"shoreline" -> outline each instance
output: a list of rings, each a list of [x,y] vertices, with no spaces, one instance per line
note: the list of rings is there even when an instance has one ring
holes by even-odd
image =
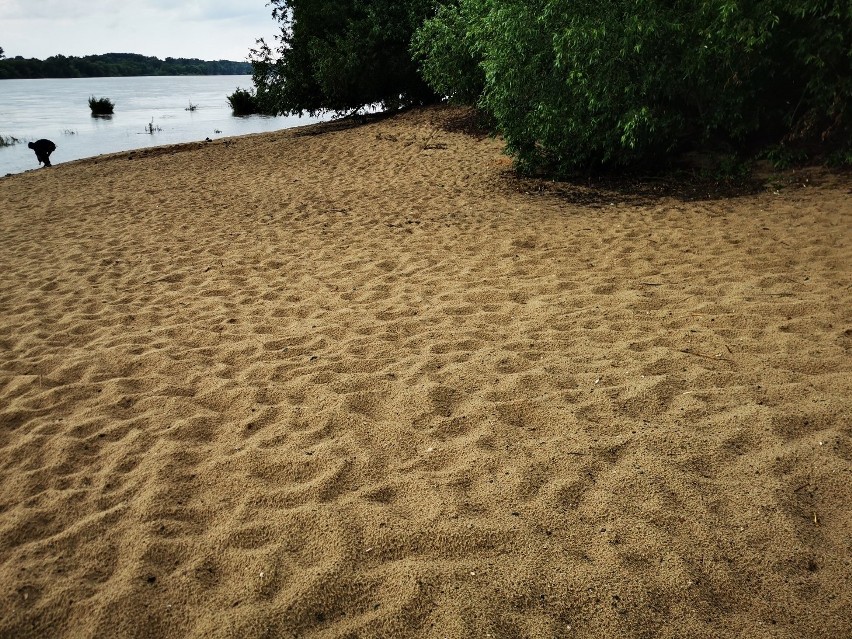
[[[269,131],[265,131],[221,137],[207,140],[197,140],[144,147],[139,147],[69,160],[54,164],[50,167],[39,166],[16,173],[10,173],[0,176],[0,180],[34,172],[46,168],[52,168],[108,162],[121,159],[139,159],[169,155],[198,150],[210,145],[220,144],[228,146],[244,139],[250,139],[257,136],[274,135],[286,131],[293,131],[323,125],[327,122],[319,122]]]
[[[238,135],[311,123],[313,119],[280,117],[270,118],[255,117],[241,118],[233,116],[226,97],[236,88],[250,83],[250,76],[190,76],[182,77],[149,76],[137,77],[83,78],[74,83],[63,83],[55,80],[33,81],[40,84],[8,83],[0,107],[7,116],[0,128],[0,135],[16,137],[27,142],[42,138],[51,139],[59,147],[53,155],[54,164],[118,152],[130,151],[134,147],[158,146]],[[24,148],[0,148],[0,176],[38,167],[33,155]],[[116,104],[116,111],[110,122],[91,117],[87,100],[92,95],[108,97]],[[148,123],[155,125],[153,133],[148,132]],[[190,104],[197,108],[193,111],[186,109]]]

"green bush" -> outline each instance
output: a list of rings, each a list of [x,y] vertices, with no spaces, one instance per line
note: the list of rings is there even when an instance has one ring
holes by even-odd
[[[110,115],[114,113],[114,104],[110,99],[105,97],[101,98],[97,98],[94,96],[90,96],[88,102],[92,115]]]
[[[425,80],[437,93],[455,102],[475,103],[485,88],[485,76],[482,66],[485,41],[484,20],[487,15],[487,2],[462,0],[457,4],[448,4],[440,7],[435,16],[426,20],[413,36],[411,50]]]
[[[227,99],[230,105],[234,115],[241,116],[254,114],[259,112],[255,94],[245,89],[237,88]]]
[[[678,151],[711,144],[729,151],[748,152],[773,144],[806,146],[810,153],[836,153],[850,147],[849,103],[852,98],[852,4],[845,0],[818,0],[806,3],[792,0],[629,0],[459,0],[448,4],[422,26],[413,39],[413,51],[429,84],[441,94],[472,100],[492,115],[521,171],[564,173],[661,161]]]

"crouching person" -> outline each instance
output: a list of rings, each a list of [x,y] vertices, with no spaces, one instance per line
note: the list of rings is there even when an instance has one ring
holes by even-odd
[[[34,151],[39,162],[39,165],[43,163],[45,167],[50,167],[51,165],[49,157],[52,152],[56,149],[56,145],[52,141],[45,139],[41,139],[34,142],[29,142],[28,147]]]

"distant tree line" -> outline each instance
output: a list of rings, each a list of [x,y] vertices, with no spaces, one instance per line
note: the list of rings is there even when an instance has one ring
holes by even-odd
[[[661,162],[689,149],[715,148],[743,155],[765,154],[827,157],[852,165],[852,2],[844,0],[478,0],[271,0],[273,18],[281,22],[281,34],[273,47],[261,40],[251,56],[258,109],[271,113],[344,112],[377,103],[393,108],[447,98],[477,106],[493,123],[522,172],[560,175]]]
[[[0,55],[0,79],[70,78],[87,77],[200,75],[238,75],[249,74],[253,71],[249,63],[223,60],[215,61],[204,61],[199,59],[175,58],[167,57],[164,61],[158,58],[128,53],[109,53],[80,57],[57,55],[44,60],[34,59],[26,59],[20,56],[2,59]]]

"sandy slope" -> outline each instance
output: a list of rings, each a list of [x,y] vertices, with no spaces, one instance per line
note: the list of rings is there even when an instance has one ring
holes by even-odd
[[[438,108],[346,130],[323,127],[71,163],[0,180],[0,637],[852,637],[852,180],[823,173],[753,195],[693,202],[671,197],[644,198],[565,187],[570,197],[510,182],[498,142],[445,128],[464,113]]]

